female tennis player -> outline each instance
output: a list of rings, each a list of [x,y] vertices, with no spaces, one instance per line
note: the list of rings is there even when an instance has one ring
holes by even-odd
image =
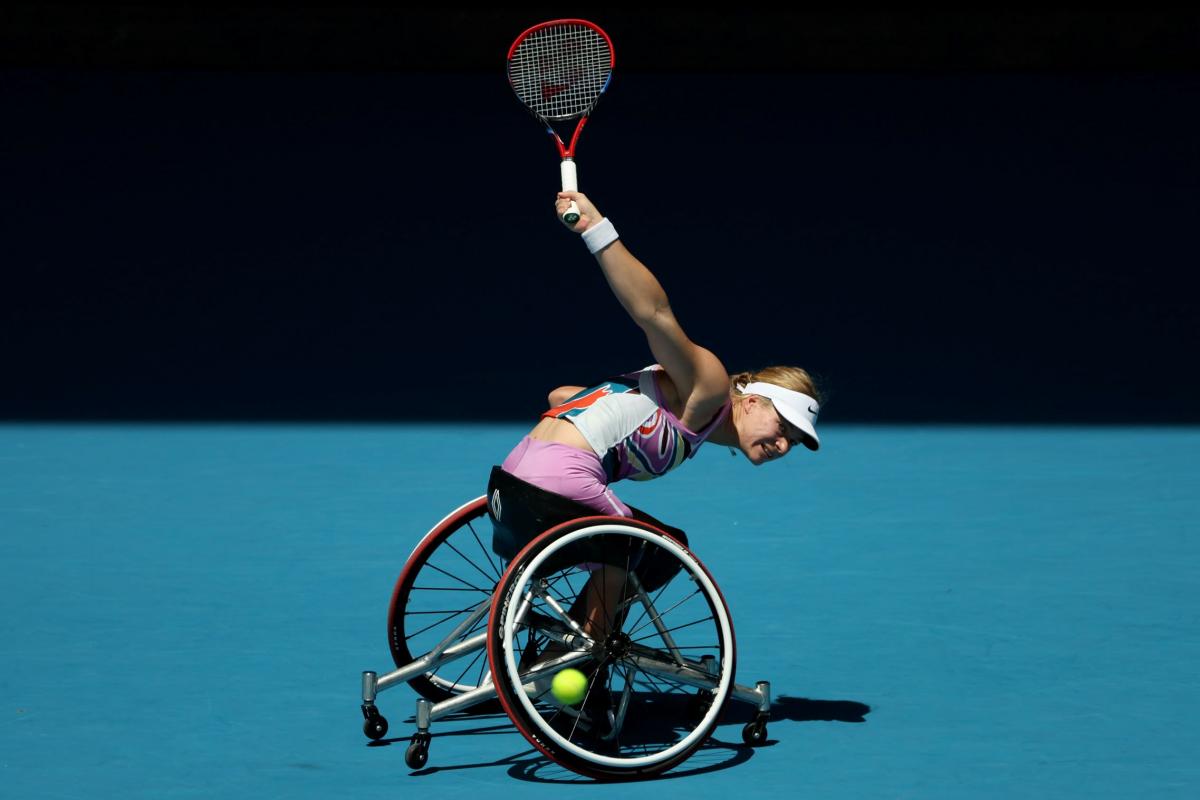
[[[593,387],[563,386],[549,392],[549,409],[493,473],[488,491],[497,552],[510,558],[535,534],[569,519],[599,514],[634,517],[658,526],[686,544],[685,534],[620,501],[610,485],[622,479],[654,479],[683,464],[707,441],[739,450],[756,466],[783,457],[799,444],[815,452],[820,444],[815,428],[820,398],[809,374],[801,368],[780,366],[730,375],[715,354],[689,340],[674,316],[664,290],[650,270],[627,249],[612,224],[583,193],[563,191],[557,195],[556,212],[564,225],[578,234],[596,258],[615,296],[644,333],[657,364],[602,381]],[[593,602],[584,614],[588,631],[601,636],[612,621]],[[606,578],[608,597],[621,589],[623,573]],[[581,216],[572,224],[561,220],[573,200]],[[641,575],[647,589],[671,576]]]
[[[582,192],[559,192],[555,207],[560,216],[572,200],[579,206],[581,217],[567,228],[581,234],[620,303],[645,334],[656,365],[611,379],[592,387],[562,386],[549,393],[549,410],[503,462],[502,469],[513,476],[607,514],[633,516],[632,510],[614,495],[610,484],[625,479],[645,480],[661,476],[694,455],[705,440],[738,449],[756,466],[785,456],[798,444],[817,451],[820,443],[814,426],[819,409],[818,393],[807,371],[796,367],[772,367],[752,373],[730,374],[713,352],[690,341],[671,311],[666,293],[649,269],[628,250],[612,225]]]

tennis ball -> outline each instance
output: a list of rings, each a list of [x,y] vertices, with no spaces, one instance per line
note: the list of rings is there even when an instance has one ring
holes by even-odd
[[[588,687],[588,678],[580,671],[569,667],[558,672],[552,680],[551,691],[554,697],[560,702],[566,705],[575,705],[583,701]]]

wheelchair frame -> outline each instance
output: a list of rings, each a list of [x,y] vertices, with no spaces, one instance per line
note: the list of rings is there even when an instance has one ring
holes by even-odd
[[[752,746],[765,743],[771,702],[769,682],[759,680],[753,688],[733,682],[737,650],[731,621],[718,587],[699,560],[688,549],[655,526],[623,517],[597,516],[564,523],[539,534],[507,566],[491,595],[479,601],[446,635],[412,661],[383,674],[362,672],[362,709],[366,737],[376,741],[387,734],[388,724],[375,703],[379,694],[405,682],[413,682],[419,693],[430,692],[420,681],[437,680],[437,670],[487,649],[490,670],[477,684],[458,692],[459,681],[434,683],[449,698],[436,701],[422,695],[416,702],[416,729],[405,755],[406,765],[418,770],[427,764],[434,721],[497,699],[524,736],[550,758],[581,774],[606,779],[626,779],[658,774],[679,764],[708,738],[728,697],[752,704],[756,709],[755,718],[742,729],[743,740]],[[546,728],[529,696],[531,684],[564,668],[596,662],[598,651],[616,646],[620,628],[605,642],[594,641],[560,604],[537,570],[555,554],[591,537],[640,539],[678,558],[710,608],[718,612],[713,619],[721,642],[728,640],[727,669],[713,655],[691,658],[676,643],[653,599],[632,569],[623,573],[628,588],[616,610],[621,619],[638,609],[664,645],[656,649],[626,638],[620,639],[621,663],[627,665],[625,685],[615,713],[608,711],[609,742],[620,735],[634,690],[629,675],[635,672],[682,687],[691,687],[710,700],[701,710],[703,721],[682,740],[658,754],[631,758],[620,758],[584,749]],[[396,606],[409,598],[400,588],[415,565],[418,572],[453,533],[484,515],[486,495],[461,505],[431,529],[410,554],[393,595],[392,615],[404,611]],[[537,632],[566,651],[541,660],[523,675],[517,665],[515,624],[527,616],[538,622]],[[487,617],[486,630],[463,639]],[[497,688],[496,665],[503,667],[500,679],[508,682]]]

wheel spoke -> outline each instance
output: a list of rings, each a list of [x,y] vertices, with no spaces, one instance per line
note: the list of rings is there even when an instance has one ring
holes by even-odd
[[[489,574],[485,571],[469,557],[467,556],[447,540],[444,544],[455,552],[468,564],[485,578],[490,581],[494,581],[495,577]],[[478,541],[477,536],[475,541]],[[473,529],[471,530],[474,535]]]
[[[438,572],[476,591],[490,596],[491,591],[480,587],[468,582],[457,576],[433,564],[426,563],[425,566]]]
[[[471,607],[455,612],[451,612],[446,616],[419,630],[411,633],[406,633],[405,640],[409,640],[451,620],[463,614],[473,611],[475,607]],[[405,616],[414,616],[420,612],[407,612]],[[479,623],[476,623],[472,630],[478,630]]]
[[[669,613],[700,593],[700,589],[696,589],[695,591],[681,599],[665,611],[655,614],[655,616],[643,623],[638,627],[629,631],[628,635],[632,636],[643,628],[653,623],[656,617],[659,622]],[[649,609],[647,613],[653,613]]]
[[[631,630],[636,630],[638,625],[655,606],[657,602],[663,595],[671,584],[669,581],[665,586],[660,587],[656,594],[650,600],[649,604],[643,604],[641,613],[633,623],[629,626]]]
[[[493,555],[483,544],[473,525],[468,521],[467,526],[470,530],[474,538],[476,543],[491,567],[494,579],[499,580],[503,572],[503,562],[501,559],[501,568],[498,569],[495,562],[492,557]]]
[[[715,620],[711,615],[710,616],[691,622],[669,628],[666,628],[662,631],[655,630],[654,632],[638,639],[630,639],[634,642],[640,642],[655,638],[663,633],[670,633],[690,627],[708,621]]]
[[[459,674],[457,678],[452,682],[451,686],[457,686],[461,684],[463,678],[480,659],[486,653],[486,649],[480,649]]]

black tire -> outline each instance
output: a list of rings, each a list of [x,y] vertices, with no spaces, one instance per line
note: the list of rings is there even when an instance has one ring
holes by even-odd
[[[419,741],[414,738],[406,750],[405,757],[405,762],[408,767],[415,770],[419,770],[425,766],[428,760],[428,751],[429,747],[428,743]]]
[[[766,743],[768,734],[767,723],[760,721],[755,721],[745,725],[742,732],[742,737],[745,744],[754,747],[760,746]]]
[[[363,729],[365,736],[373,741],[377,741],[386,736],[388,729],[388,722],[383,716],[376,714],[370,717],[364,722]]]

